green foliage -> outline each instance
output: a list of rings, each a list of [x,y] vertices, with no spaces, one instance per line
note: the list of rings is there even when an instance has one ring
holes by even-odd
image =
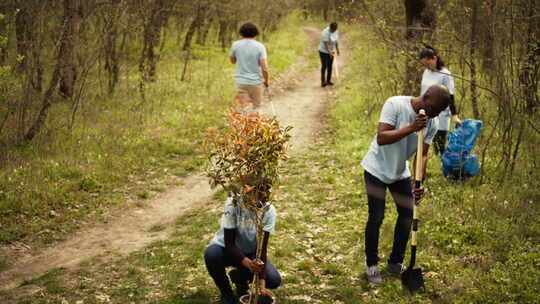
[[[286,143],[290,137],[289,133],[290,127],[281,128],[275,117],[267,118],[255,113],[243,113],[230,110],[228,118],[229,122],[229,127],[221,132],[216,129],[206,130],[205,147],[208,154],[209,164],[207,170],[207,174],[213,187],[220,185],[238,201],[242,198],[254,206],[264,203],[270,199],[271,187],[278,179],[278,168],[280,161],[285,159]]]
[[[100,192],[103,187],[103,186],[94,176],[90,175],[88,176],[84,176],[80,182],[79,187],[80,190],[88,192]]]
[[[67,118],[74,114],[71,103],[59,102],[52,104],[44,133],[26,146],[5,145],[0,141],[0,243],[19,242],[52,242],[78,228],[81,220],[100,219],[108,206],[125,203],[130,196],[137,201],[169,187],[179,177],[183,177],[197,171],[206,160],[201,155],[201,131],[213,126],[225,125],[223,112],[233,103],[234,89],[232,78],[235,66],[229,63],[227,54],[217,44],[209,43],[205,46],[194,45],[197,58],[190,61],[186,81],[179,81],[185,56],[178,56],[178,47],[171,38],[165,42],[165,49],[176,52],[163,52],[158,67],[158,82],[147,84],[147,103],[141,103],[136,89],[137,72],[135,51],[139,55],[135,37],[128,35],[127,45],[133,48],[133,54],[126,50],[125,59],[134,65],[126,65],[122,71],[123,83],[116,88],[114,95],[108,96],[100,93],[100,76],[90,72],[88,86],[92,87],[82,98],[71,130],[66,130]],[[302,54],[306,39],[296,15],[281,19],[276,31],[265,36],[273,79],[286,69]],[[12,95],[19,89],[11,76],[12,71],[6,67],[6,77],[0,79],[0,132],[6,112],[2,105],[2,96],[7,96],[8,105],[19,101]],[[4,130],[13,131],[12,125],[6,124]],[[9,90],[2,92],[2,85]]]

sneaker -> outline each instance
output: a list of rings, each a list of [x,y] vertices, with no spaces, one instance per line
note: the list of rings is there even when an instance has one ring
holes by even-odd
[[[239,298],[244,295],[248,294],[249,288],[248,281],[243,279],[241,276],[241,271],[235,268],[230,271],[229,272],[229,276],[236,287],[236,294],[238,298]]]
[[[368,267],[366,272],[367,278],[369,283],[376,285],[381,285],[383,282],[383,280],[380,272],[377,265]]]
[[[327,85],[333,86],[335,84],[330,81],[327,81],[326,84]]]
[[[387,268],[387,272],[393,275],[398,276],[399,276],[407,269],[406,266],[405,266],[400,263],[388,263]]]
[[[324,87],[328,84],[326,82],[322,82],[321,85],[321,87]]]

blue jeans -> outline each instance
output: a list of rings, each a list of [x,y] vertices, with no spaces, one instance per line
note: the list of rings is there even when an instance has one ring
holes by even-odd
[[[412,194],[411,179],[409,178],[397,181],[391,184],[386,184],[365,170],[364,176],[368,201],[368,219],[365,230],[365,247],[366,263],[368,267],[376,265],[379,263],[378,250],[380,227],[384,219],[386,187],[390,190],[396,206],[398,217],[395,225],[393,246],[389,261],[391,263],[403,263],[405,253],[411,227],[413,214],[412,205],[414,202]]]
[[[232,266],[238,269],[242,275],[244,281],[252,281],[253,275],[250,270],[241,265],[233,265],[232,261],[228,257],[225,252],[225,248],[215,244],[213,244],[205,249],[204,255],[206,266],[209,273],[222,295],[227,294],[232,294],[232,290],[227,276],[225,271],[226,267]],[[265,276],[266,288],[271,289],[275,289],[280,286],[282,281],[279,273],[271,262],[267,260],[265,267]],[[247,257],[253,259],[255,254],[246,254]]]

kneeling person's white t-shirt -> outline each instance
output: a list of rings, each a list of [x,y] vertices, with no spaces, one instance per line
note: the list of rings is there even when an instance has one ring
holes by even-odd
[[[367,153],[361,162],[361,166],[368,172],[383,182],[389,184],[402,180],[411,176],[408,166],[408,159],[416,152],[418,138],[415,132],[392,144],[380,145],[377,142],[377,134],[374,138]],[[411,124],[415,121],[417,114],[414,110],[411,103],[412,96],[395,96],[387,99],[382,109],[379,122],[388,124],[392,126],[397,130]],[[424,140],[425,144],[430,144],[437,130],[436,126],[432,119],[429,119],[426,128],[426,134]]]
[[[225,248],[224,229],[237,229],[235,241],[237,247],[241,249],[246,254],[250,254],[256,252],[256,236],[255,213],[242,207],[238,204],[235,206],[231,197],[229,197],[225,203],[224,212],[221,218],[221,223],[220,228],[216,233],[210,244],[216,244]],[[272,204],[264,215],[262,220],[263,224],[263,231],[273,233],[275,228],[276,214],[276,208]]]

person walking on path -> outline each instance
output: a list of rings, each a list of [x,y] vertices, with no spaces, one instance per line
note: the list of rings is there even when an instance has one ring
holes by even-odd
[[[321,33],[319,52],[321,63],[321,87],[324,87],[328,85],[334,85],[331,81],[332,77],[332,69],[333,61],[335,56],[340,54],[339,50],[338,41],[339,36],[337,30],[338,26],[336,22],[332,22],[328,27],[324,29]]]
[[[433,140],[434,144],[435,152],[442,155],[446,147],[446,142],[447,134],[450,128],[450,114],[454,122],[461,125],[461,121],[459,118],[454,96],[455,92],[454,80],[449,70],[444,65],[444,63],[434,48],[427,46],[419,53],[419,60],[426,68],[423,73],[422,77],[420,94],[424,94],[428,88],[435,84],[441,84],[448,88],[451,98],[449,106],[438,115],[435,119],[437,127],[437,132]]]
[[[407,269],[403,265],[404,256],[411,228],[414,198],[420,199],[424,192],[423,188],[413,189],[411,177],[408,167],[408,160],[416,151],[418,138],[415,132],[425,127],[427,131],[424,141],[424,147],[422,161],[426,163],[428,149],[436,132],[436,127],[432,118],[436,116],[447,107],[450,100],[450,95],[447,88],[441,85],[433,85],[424,94],[418,97],[404,96],[395,96],[386,100],[382,109],[377,133],[361,163],[364,170],[364,177],[368,203],[368,218],[365,230],[365,252],[367,268],[366,272],[368,281],[373,284],[382,284],[383,280],[378,266],[379,260],[378,250],[380,229],[384,217],[385,205],[385,191],[389,189],[397,209],[398,216],[395,226],[392,251],[388,260],[387,271],[393,275],[398,275]],[[425,115],[419,114],[421,109],[425,110]]]
[[[270,233],[274,232],[276,217],[276,210],[273,204],[263,217],[263,228],[264,234],[262,248],[262,264],[255,259],[256,245],[256,236],[255,213],[243,207],[238,203],[234,204],[233,199],[229,197],[225,203],[224,212],[221,218],[221,225],[210,244],[203,253],[208,272],[213,279],[221,294],[220,304],[228,304],[237,303],[237,299],[248,292],[248,284],[252,279],[254,274],[258,274],[261,294],[272,298],[276,298],[269,289],[275,289],[281,285],[281,276],[274,266],[267,258],[267,249]],[[230,278],[236,286],[236,297],[232,291],[229,280],[226,274],[226,267],[234,267],[229,273]]]
[[[267,52],[265,46],[254,39],[259,33],[257,28],[253,23],[247,22],[240,27],[239,32],[243,39],[233,42],[230,54],[230,62],[236,65],[235,79],[237,92],[237,99],[243,107],[251,103],[254,108],[258,108],[261,104],[263,93],[262,83],[267,88],[269,84],[269,78],[267,58]]]

